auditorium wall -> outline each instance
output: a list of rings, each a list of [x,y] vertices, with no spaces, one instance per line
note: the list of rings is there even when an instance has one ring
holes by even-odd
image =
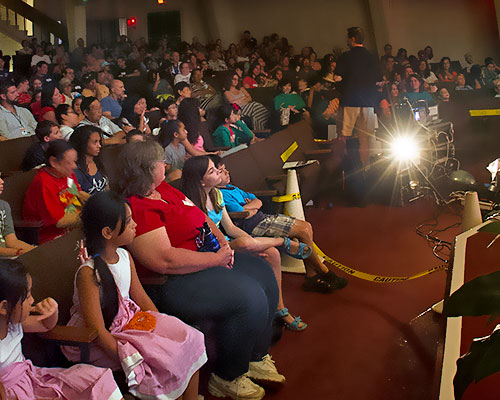
[[[367,47],[381,51],[386,42],[392,43],[395,52],[400,47],[406,47],[411,55],[428,44],[433,46],[436,60],[445,55],[463,62],[463,54],[469,50],[473,53],[477,62],[482,62],[486,56],[491,55],[500,59],[499,37],[495,6],[495,0],[421,0],[417,1],[411,0],[254,0],[245,2],[228,0],[166,0],[164,5],[159,5],[153,0],[87,0],[87,20],[92,21],[135,16],[137,20],[137,27],[129,30],[129,35],[133,40],[143,36],[147,38],[147,13],[179,9],[181,16],[182,39],[188,41],[197,35],[202,42],[210,38],[221,38],[225,46],[237,41],[244,29],[249,29],[259,41],[266,35],[274,32],[287,37],[297,50],[306,45],[313,45],[320,55],[331,51],[333,47],[345,48],[345,29],[350,26],[359,25],[366,29]],[[57,19],[65,19],[58,0],[35,0],[38,8]]]

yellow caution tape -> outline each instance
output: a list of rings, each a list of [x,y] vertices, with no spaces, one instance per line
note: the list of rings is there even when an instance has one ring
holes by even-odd
[[[483,109],[481,110],[469,110],[470,116],[474,117],[481,116],[500,116],[500,109]]]
[[[328,143],[332,141],[330,140],[324,139],[320,139],[314,138],[314,142],[319,143]]]
[[[301,199],[301,196],[299,192],[296,192],[296,193],[284,195],[282,196],[276,196],[272,197],[272,201],[275,202],[281,203],[284,202],[288,202],[294,200]]]
[[[286,162],[288,159],[295,151],[298,147],[298,145],[296,141],[294,142],[293,142],[287,150],[280,155],[282,156],[280,156],[283,162]]]
[[[440,271],[448,269],[446,264],[440,265],[421,272],[411,276],[401,277],[396,277],[375,275],[362,272],[346,266],[334,260],[321,251],[318,246],[314,243],[314,248],[318,255],[326,261],[339,269],[352,276],[356,277],[360,279],[374,282],[379,283],[392,283],[406,281],[415,279]]]

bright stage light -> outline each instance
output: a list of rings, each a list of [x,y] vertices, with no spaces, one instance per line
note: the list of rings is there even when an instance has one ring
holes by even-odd
[[[395,159],[399,161],[410,161],[414,162],[418,161],[420,155],[420,151],[419,146],[415,138],[408,136],[401,136],[394,139],[391,146],[392,154]]]

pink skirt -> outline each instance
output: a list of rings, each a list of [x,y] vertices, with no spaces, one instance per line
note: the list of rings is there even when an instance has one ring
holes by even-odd
[[[8,400],[28,400],[49,398],[53,399],[84,400],[99,400],[103,399],[114,400],[122,399],[122,395],[114,380],[111,370],[84,364],[79,364],[67,369],[59,368],[41,368],[33,366],[29,359],[22,362],[14,363],[0,370],[0,380],[4,387]]]
[[[119,309],[111,327],[110,331],[117,340],[120,365],[111,360],[99,346],[91,345],[90,363],[99,366],[106,366],[116,370],[122,368],[126,376],[130,393],[136,397],[149,396],[146,398],[177,399],[184,392],[191,378],[207,360],[204,343],[204,337],[202,333],[174,317],[155,312],[150,312],[156,319],[156,326],[152,332],[136,330],[128,330],[122,331],[122,329],[140,309],[132,300],[119,297]],[[63,352],[69,360],[78,361],[79,357],[79,350],[73,347],[63,347]],[[79,313],[75,313],[68,324],[74,326],[84,326],[84,322]]]

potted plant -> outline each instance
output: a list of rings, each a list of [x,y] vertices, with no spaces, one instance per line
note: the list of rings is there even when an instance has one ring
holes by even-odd
[[[466,283],[451,295],[444,303],[443,315],[447,317],[472,316],[490,315],[490,323],[500,316],[500,270],[492,273],[478,277]],[[500,325],[497,325],[489,336],[474,339],[468,352],[457,360],[457,371],[453,381],[454,385],[455,398],[459,400],[472,382],[477,382],[495,373],[500,371]],[[494,233],[495,237],[488,247],[500,236],[500,221],[495,221],[483,227],[480,231]]]

